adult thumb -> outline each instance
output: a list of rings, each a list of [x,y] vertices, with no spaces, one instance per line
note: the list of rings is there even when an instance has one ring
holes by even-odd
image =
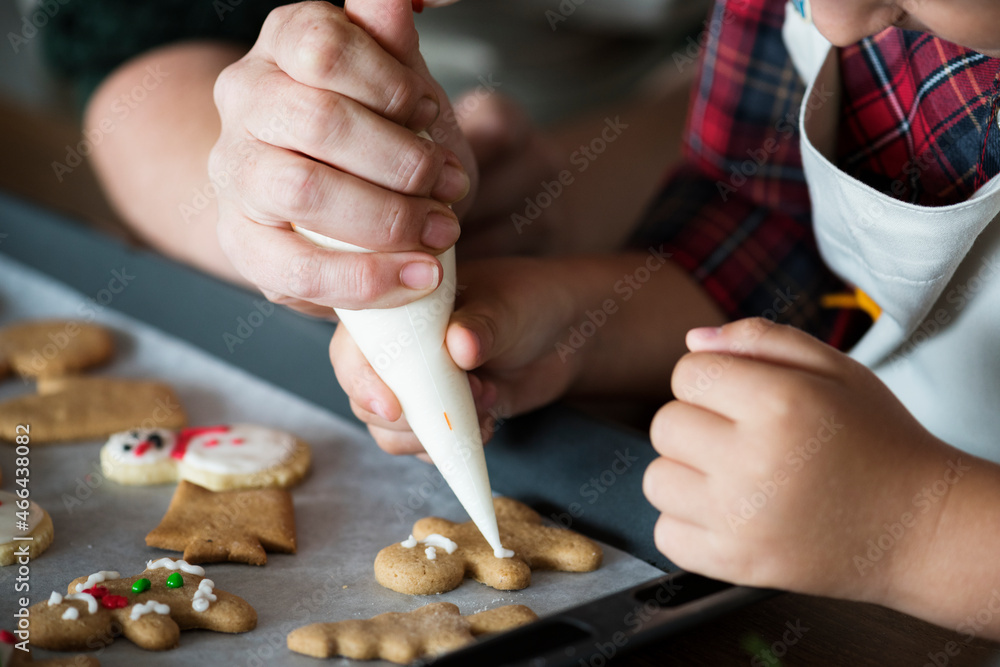
[[[352,22],[362,28],[378,42],[380,46],[404,64],[424,72],[424,63],[419,51],[419,41],[414,22],[412,0],[348,0],[345,4],[345,11]]]

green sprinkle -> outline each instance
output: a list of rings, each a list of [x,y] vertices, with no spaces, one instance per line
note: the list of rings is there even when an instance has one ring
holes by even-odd
[[[134,594],[139,594],[144,592],[150,589],[151,583],[149,579],[145,578],[141,578],[134,582],[131,589]]]
[[[178,572],[174,572],[167,578],[166,583],[166,587],[171,588],[178,588],[183,587],[184,581],[182,575]]]

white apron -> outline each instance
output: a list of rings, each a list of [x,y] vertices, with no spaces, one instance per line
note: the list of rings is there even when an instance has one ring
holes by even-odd
[[[914,415],[939,439],[978,456],[1000,463],[1000,197],[1000,176],[993,178],[966,202],[944,207],[927,208],[898,201],[845,174],[833,164],[840,111],[840,82],[838,53],[822,35],[788,6],[782,35],[796,68],[808,87],[800,113],[801,151],[811,198],[813,223],[820,251],[827,265],[843,280],[867,293],[883,312],[849,355],[873,369]]]

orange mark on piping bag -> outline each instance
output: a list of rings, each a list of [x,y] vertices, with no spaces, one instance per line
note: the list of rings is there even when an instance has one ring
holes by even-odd
[[[447,414],[447,412],[443,412],[444,416],[449,428],[449,430],[453,430],[450,420]]]

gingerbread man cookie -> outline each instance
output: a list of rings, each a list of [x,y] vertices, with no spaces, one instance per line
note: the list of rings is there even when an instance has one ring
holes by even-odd
[[[109,331],[97,325],[74,321],[51,320],[19,323],[0,328],[0,379],[12,371],[23,377],[56,377],[73,373],[106,362],[113,354],[113,340]]]
[[[30,607],[32,623],[31,643],[40,647],[55,650],[91,649],[110,644],[120,634],[142,648],[149,650],[167,650],[177,646],[181,629],[203,629],[228,633],[246,632],[256,627],[257,612],[242,598],[216,588],[213,581],[205,578],[203,568],[178,560],[164,558],[148,562],[142,574],[122,579],[118,572],[103,571],[75,579],[69,585],[65,596],[54,591],[48,600]]]
[[[112,435],[101,451],[101,467],[108,478],[127,485],[145,485],[187,480],[213,491],[249,488],[289,487],[301,480],[309,467],[310,453],[308,445],[287,433],[251,423],[189,428],[176,431],[165,429],[134,429]]]
[[[118,431],[139,427],[180,428],[186,425],[186,416],[175,393],[168,385],[158,382],[99,377],[65,377],[38,380],[37,394],[16,397],[0,404],[0,440],[15,441],[19,424],[31,424],[31,444],[36,444],[107,437]]]
[[[178,486],[167,512],[160,524],[146,536],[146,545],[158,548],[183,551],[185,560],[194,563],[227,561],[243,562],[255,565],[264,565],[267,561],[266,551],[286,553],[296,553],[296,538],[293,503],[290,494],[285,489],[265,489],[213,492],[183,480]]]
[[[573,531],[544,525],[540,515],[522,503],[506,498],[495,498],[494,503],[501,540],[515,554],[509,558],[497,558],[473,522],[458,524],[436,517],[424,518],[415,523],[410,539],[384,548],[376,557],[374,568],[377,581],[382,585],[395,591],[408,594],[436,594],[449,591],[460,585],[466,576],[499,590],[520,590],[530,585],[532,568],[574,572],[585,572],[597,569],[602,562],[602,550],[596,543]]]
[[[33,501],[19,498],[16,494],[0,491],[0,566],[10,566],[25,558],[36,559],[51,543],[54,536],[54,529],[51,518],[48,513]]]
[[[537,615],[529,608],[522,605],[509,605],[462,617],[456,605],[449,603],[433,603],[408,613],[385,613],[366,620],[347,620],[334,623],[316,623],[296,629],[288,635],[287,642],[289,650],[319,658],[325,658],[340,655],[355,659],[383,659],[406,665],[419,657],[439,655],[462,647],[474,641],[480,635],[505,631],[537,620]]]

